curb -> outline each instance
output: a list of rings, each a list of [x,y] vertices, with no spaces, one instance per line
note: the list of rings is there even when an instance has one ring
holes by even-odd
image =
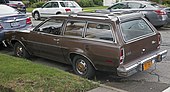
[[[120,89],[108,86],[104,85],[105,84],[101,84],[98,86],[105,88],[105,89],[109,89],[117,92],[129,92],[121,89]]]

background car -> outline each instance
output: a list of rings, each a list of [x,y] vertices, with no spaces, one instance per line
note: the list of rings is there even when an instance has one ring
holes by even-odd
[[[49,17],[50,15],[54,15],[64,13],[75,13],[82,12],[82,8],[74,1],[58,1],[54,0],[56,1],[50,1],[44,4],[41,8],[37,8],[32,11],[32,15],[35,20],[38,20],[42,17]]]
[[[9,4],[8,2],[7,5],[12,7],[20,11],[21,12],[26,13],[26,7],[22,1],[23,0],[9,0]]]
[[[9,3],[9,0],[0,0],[0,4],[4,4]]]
[[[21,32],[21,29],[27,28],[31,26],[31,20],[28,16],[27,18],[27,15],[19,12],[15,9],[9,6],[5,5],[0,5],[0,41],[3,41],[4,37],[4,33],[9,31],[20,30]]]
[[[128,11],[139,12],[144,14],[146,18],[147,19],[156,27],[161,27],[165,25],[166,24],[167,24],[168,17],[164,7],[161,6],[156,3],[151,2],[147,1],[125,1],[123,2],[119,2],[114,4],[106,10],[110,11],[108,12],[113,12],[126,11],[124,10]],[[103,12],[99,10],[98,10],[95,12]]]

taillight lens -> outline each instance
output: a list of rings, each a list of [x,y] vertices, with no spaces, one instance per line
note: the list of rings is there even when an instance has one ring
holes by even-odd
[[[123,64],[125,56],[124,48],[121,48],[120,51],[120,64]]]
[[[71,9],[65,9],[66,12],[71,12]]]
[[[161,43],[161,35],[159,33],[158,38],[158,47],[157,47],[159,50]]]
[[[167,13],[165,11],[161,10],[155,10],[155,12],[159,15],[165,15]]]
[[[31,24],[32,22],[31,23],[31,18],[29,16],[26,20],[26,24]]]

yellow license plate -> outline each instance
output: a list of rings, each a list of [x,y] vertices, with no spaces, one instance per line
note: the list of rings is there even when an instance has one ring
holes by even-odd
[[[143,69],[144,71],[150,68],[152,65],[153,64],[151,60],[146,62],[143,64]]]

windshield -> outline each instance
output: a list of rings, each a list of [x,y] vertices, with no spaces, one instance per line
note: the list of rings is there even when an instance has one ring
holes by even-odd
[[[15,9],[5,5],[0,5],[0,15],[4,15],[13,14],[18,14],[19,12]]]
[[[152,33],[154,33],[154,31],[152,31],[152,30],[146,22],[142,19],[135,19],[137,20],[133,20],[121,23],[121,27],[123,36],[125,41],[128,41],[142,36]]]

